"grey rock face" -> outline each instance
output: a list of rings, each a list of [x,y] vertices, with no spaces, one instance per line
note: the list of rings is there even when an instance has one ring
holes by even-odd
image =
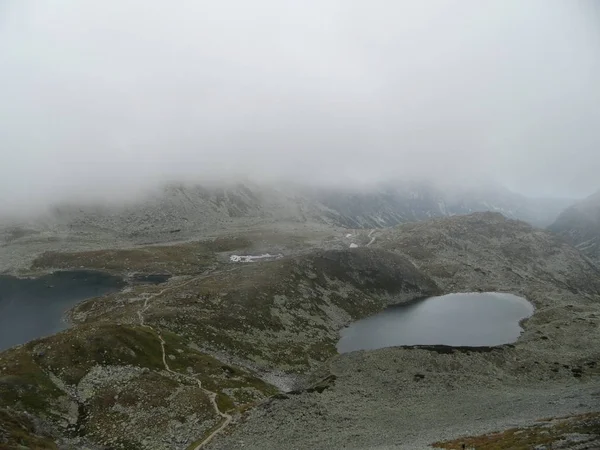
[[[374,245],[394,251],[406,256],[420,269],[435,279],[439,286],[446,290],[462,291],[466,289],[485,290],[516,290],[520,287],[533,287],[543,283],[575,293],[585,292],[597,295],[600,291],[600,273],[598,268],[577,250],[552,233],[531,227],[528,223],[507,219],[498,213],[478,213],[467,216],[438,219],[430,222],[407,224],[380,233]]]

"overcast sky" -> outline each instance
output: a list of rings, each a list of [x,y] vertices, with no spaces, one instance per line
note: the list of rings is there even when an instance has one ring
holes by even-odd
[[[175,179],[202,180],[243,176],[272,180],[281,179],[317,182],[435,177],[444,181],[493,180],[530,195],[585,195],[600,188],[600,7],[596,0],[457,0],[453,1],[347,0],[91,1],[69,0],[2,0],[0,6],[0,201],[4,207],[50,201],[71,193],[88,196],[101,191],[123,196],[132,190]]]

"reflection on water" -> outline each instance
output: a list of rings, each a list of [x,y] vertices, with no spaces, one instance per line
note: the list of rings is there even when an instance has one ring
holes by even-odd
[[[533,312],[533,306],[526,300],[511,294],[495,293],[462,293],[429,298],[409,304],[391,307],[376,315],[357,321],[341,331],[341,338],[337,346],[339,352],[344,353],[359,350],[369,350],[386,347],[410,345],[486,346],[494,346],[514,342],[519,336],[522,330],[519,324],[520,320],[530,316]]]

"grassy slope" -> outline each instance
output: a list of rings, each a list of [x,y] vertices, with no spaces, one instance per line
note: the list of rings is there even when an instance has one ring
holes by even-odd
[[[185,423],[192,414],[196,420],[213,420],[215,416],[207,396],[193,383],[186,379],[177,380],[163,371],[162,354],[158,336],[149,329],[112,324],[98,325],[83,325],[51,337],[35,341],[0,354],[0,411],[12,411],[0,415],[0,430],[7,435],[8,442],[48,442],[46,448],[52,448],[52,437],[38,437],[36,430],[25,414],[30,414],[46,423],[55,435],[84,436],[103,441],[118,436],[130,436],[127,430],[136,415],[149,418],[148,423],[135,425],[141,431],[147,426],[148,435],[168,429],[170,419]],[[217,360],[190,348],[185,341],[175,335],[165,334],[167,352],[171,370],[200,378],[205,387],[218,393],[218,403],[224,410],[247,407],[258,400],[276,393],[277,389],[252,376],[245,370],[221,363]],[[81,404],[52,381],[51,374],[55,375],[67,388],[74,389],[91,370],[100,366],[133,371],[133,375],[117,382],[97,385],[92,395]],[[65,417],[78,405],[80,412],[78,423],[66,427]],[[126,448],[138,448],[140,442],[119,440],[114,442]],[[145,368],[142,372],[134,368]]]
[[[206,277],[199,278],[152,299],[145,315],[147,322],[155,327],[165,328],[209,350],[226,352],[260,365],[294,371],[304,371],[334,355],[338,330],[351,320],[366,316],[383,308],[389,303],[437,293],[437,288],[431,280],[417,272],[415,268],[402,257],[381,250],[358,249],[354,250],[316,252],[302,256],[257,264],[246,264]],[[87,321],[106,320],[132,317],[131,305],[125,303],[114,309],[114,302],[109,305],[97,301],[84,306],[88,312]]]

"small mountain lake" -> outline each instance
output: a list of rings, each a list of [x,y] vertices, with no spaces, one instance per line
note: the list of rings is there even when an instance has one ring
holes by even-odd
[[[126,285],[122,278],[101,272],[89,271],[59,271],[36,278],[21,278],[5,275],[0,275],[0,351],[16,345],[25,343],[34,339],[50,335],[65,329],[69,326],[64,319],[64,312],[83,300],[119,291]]]
[[[519,322],[533,314],[533,306],[525,299],[511,294],[499,293],[461,293],[428,298],[407,304],[390,307],[380,313],[353,323],[341,330],[341,338],[338,343],[337,348],[340,353],[362,350],[372,350],[386,347],[422,345],[441,345],[458,347],[463,346],[473,347],[494,346],[515,342],[522,332]]]

